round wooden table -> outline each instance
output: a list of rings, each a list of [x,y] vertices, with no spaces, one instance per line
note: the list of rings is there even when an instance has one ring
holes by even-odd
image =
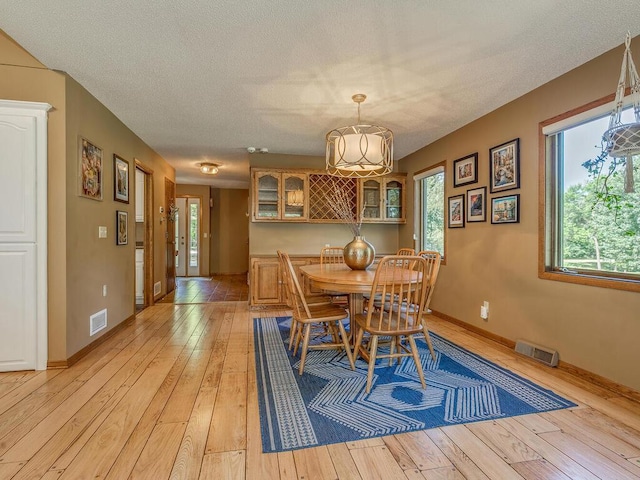
[[[321,289],[329,291],[345,293],[349,294],[349,303],[350,317],[355,319],[355,314],[363,312],[363,293],[370,293],[375,275],[375,267],[368,270],[353,270],[344,264],[314,264],[300,267],[301,273],[312,281],[314,285]]]
[[[314,264],[300,267],[301,273],[312,281],[318,288],[329,291],[349,294],[349,313],[351,325],[351,342],[355,343],[356,324],[354,320],[356,314],[363,312],[363,294],[371,293],[376,271],[375,267],[368,270],[353,270],[344,264]],[[406,269],[406,274],[411,276],[411,282],[418,282],[422,278],[418,272]],[[360,354],[367,362],[369,355],[364,345],[360,350]],[[384,281],[386,271],[382,270],[380,282]]]
[[[329,291],[345,293],[349,294],[349,307],[351,319],[355,318],[355,315],[363,312],[363,294],[371,292],[376,270],[374,267],[367,270],[353,270],[344,264],[315,264],[300,267],[301,273],[312,281],[318,288]],[[406,269],[406,274],[411,276],[411,282],[417,282],[421,278],[419,273],[412,270]],[[381,274],[380,283],[384,282],[385,270]]]

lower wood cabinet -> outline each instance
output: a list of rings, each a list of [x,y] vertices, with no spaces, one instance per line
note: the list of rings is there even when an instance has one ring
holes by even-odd
[[[277,256],[262,256],[258,257],[252,257],[250,263],[250,306],[271,305],[286,305],[286,298],[282,274],[278,258]],[[301,266],[315,263],[319,263],[319,257],[308,257],[291,257],[291,261],[300,283],[303,287],[306,293],[316,293],[316,291],[311,289],[310,283],[301,274],[299,270]]]
[[[279,261],[277,257],[273,258],[251,258],[250,294],[251,305],[265,305],[278,304],[282,303],[284,298],[282,290],[282,276]]]

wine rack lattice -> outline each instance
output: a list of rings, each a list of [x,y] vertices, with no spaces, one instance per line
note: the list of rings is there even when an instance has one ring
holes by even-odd
[[[351,208],[355,218],[357,210],[357,179],[338,177],[325,174],[309,174],[309,203],[310,207],[309,214],[310,221],[332,221],[339,222],[341,221],[336,215],[328,200],[336,187],[342,190],[351,201]]]

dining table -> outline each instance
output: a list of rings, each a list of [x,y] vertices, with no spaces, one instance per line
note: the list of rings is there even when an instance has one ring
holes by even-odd
[[[343,263],[332,263],[330,264],[312,264],[299,267],[302,275],[306,277],[318,288],[325,291],[345,293],[349,295],[349,311],[351,318],[355,318],[356,314],[364,312],[364,294],[371,293],[376,271],[376,267],[363,270],[355,270]],[[410,282],[419,282],[421,278],[419,273],[411,269],[403,269],[405,273],[411,276]],[[384,270],[380,274],[379,284],[384,284],[387,275],[397,275],[393,269]]]
[[[306,277],[318,288],[327,291],[345,293],[349,295],[349,316],[351,325],[350,332],[356,333],[355,316],[364,311],[364,294],[371,294],[376,271],[376,267],[364,270],[353,270],[344,263],[335,263],[333,264],[312,264],[299,267],[301,274]],[[421,277],[418,272],[406,269],[406,273],[412,276],[412,281],[419,282]],[[385,280],[385,275],[393,274],[393,270],[381,271],[380,284]],[[352,335],[351,341],[355,343],[355,335]],[[363,351],[365,357],[369,357]]]

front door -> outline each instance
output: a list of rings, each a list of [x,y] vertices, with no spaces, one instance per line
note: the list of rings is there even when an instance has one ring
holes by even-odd
[[[176,261],[176,268],[177,276],[200,276],[200,270],[201,248],[200,241],[201,219],[201,198],[197,197],[179,197],[177,201],[178,210],[175,235],[177,252]]]
[[[166,257],[166,275],[167,293],[172,292],[175,288],[175,258],[176,254],[175,233],[175,223],[171,213],[171,206],[175,207],[175,183],[165,177],[165,211],[163,215],[165,219]]]

